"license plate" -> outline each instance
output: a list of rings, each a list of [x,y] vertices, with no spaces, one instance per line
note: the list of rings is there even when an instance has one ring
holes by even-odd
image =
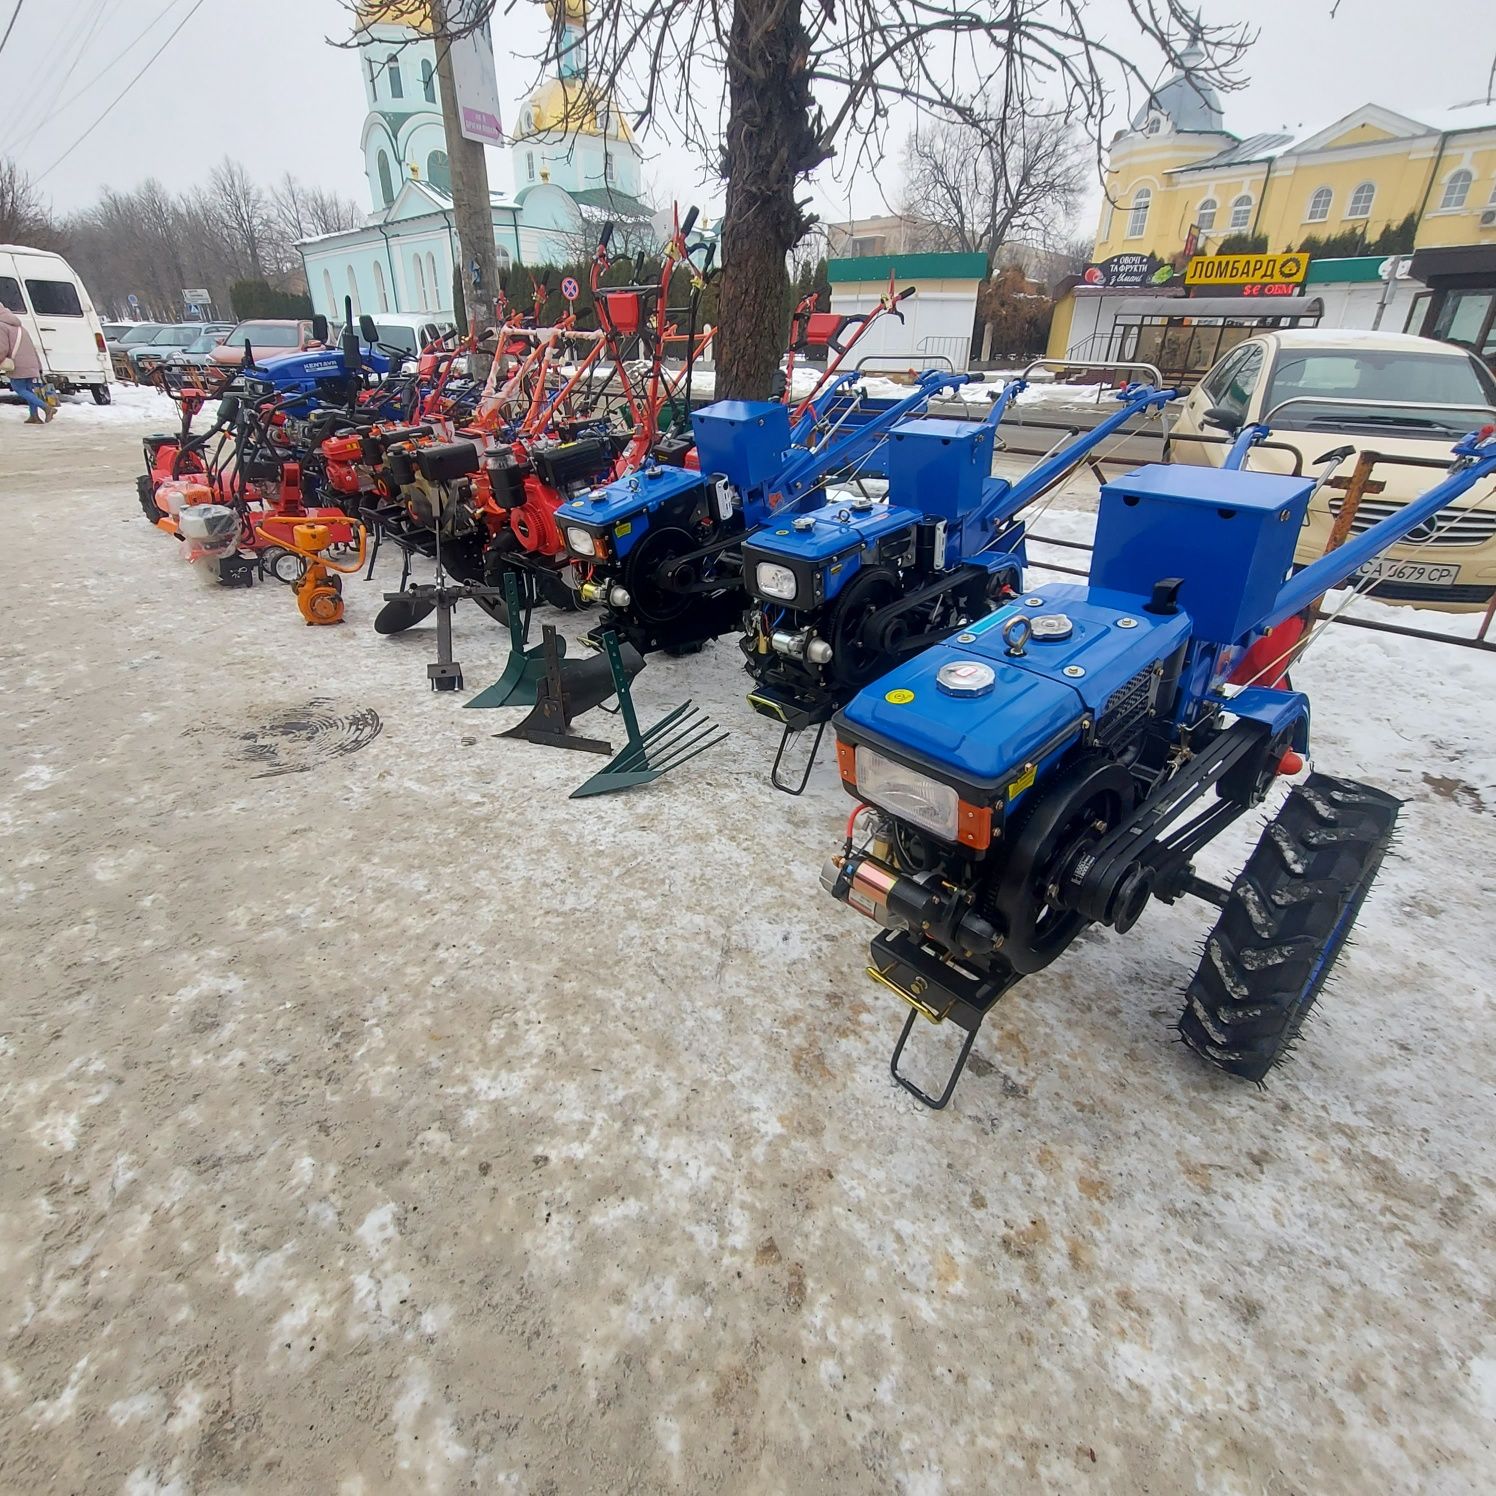
[[[1454,584],[1458,580],[1459,569],[1458,565],[1419,563],[1400,561],[1387,557],[1379,557],[1362,565],[1356,574],[1362,578],[1372,578],[1383,581],[1444,585]]]

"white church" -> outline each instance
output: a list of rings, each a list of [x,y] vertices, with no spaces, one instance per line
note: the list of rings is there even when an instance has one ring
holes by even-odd
[[[352,297],[354,313],[407,312],[451,316],[453,267],[458,254],[445,135],[435,76],[435,45],[420,29],[427,14],[420,0],[370,0],[361,10],[357,49],[368,107],[361,138],[371,211],[362,228],[303,241],[300,246],[314,309],[340,321],[346,297]],[[641,155],[626,121],[612,108],[582,116],[574,101],[586,66],[581,43],[585,0],[566,0],[560,68],[525,100],[505,146],[488,148],[495,248],[501,272],[517,262],[533,267],[582,258],[601,224],[611,219],[621,226],[620,241],[651,239],[649,206],[642,201]],[[507,177],[514,183],[509,191],[498,186]]]

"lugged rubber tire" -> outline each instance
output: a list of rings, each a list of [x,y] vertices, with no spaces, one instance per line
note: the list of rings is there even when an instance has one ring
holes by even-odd
[[[1343,947],[1386,853],[1402,802],[1380,790],[1356,782],[1314,773],[1291,793],[1250,856],[1206,942],[1199,967],[1188,988],[1178,1030],[1186,1045],[1228,1073],[1258,1082],[1287,1055]]]

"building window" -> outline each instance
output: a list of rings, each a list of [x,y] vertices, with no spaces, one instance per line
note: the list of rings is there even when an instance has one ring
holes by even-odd
[[[391,97],[397,99],[403,99],[403,84],[397,57],[391,56],[388,61],[388,68]]]
[[[508,247],[501,245],[496,245],[496,262],[500,273],[506,273],[510,270],[512,263],[512,257]]]
[[[451,183],[449,159],[446,151],[436,150],[429,154],[426,165],[426,177],[428,182],[438,190],[450,195],[451,191]]]
[[[383,268],[376,260],[373,265],[373,278],[377,302],[379,311],[386,312],[390,310],[386,283]]]
[[[1327,187],[1321,187],[1314,192],[1310,198],[1305,221],[1310,222],[1322,222],[1329,218],[1333,197],[1332,190]]]
[[[368,82],[371,101],[378,102],[378,90],[377,85],[378,69],[372,60],[368,64]]]
[[[353,317],[357,318],[361,311],[361,306],[354,266],[350,264],[347,268],[346,274],[349,299],[351,303]]]
[[[424,310],[428,308],[427,289],[423,265],[421,257],[419,252],[412,257],[413,279],[415,285],[418,308]]]
[[[536,178],[536,172],[534,152],[526,152],[527,174],[527,178],[529,182],[534,182]]]
[[[1375,197],[1375,185],[1370,182],[1364,182],[1356,186],[1351,196],[1346,216],[1351,219],[1364,219],[1369,217]]]
[[[1135,192],[1129,215],[1127,237],[1132,238],[1142,237],[1146,232],[1151,196],[1149,189],[1141,187]]]
[[[1473,179],[1472,171],[1461,169],[1454,172],[1447,178],[1440,206],[1440,211],[1456,211],[1464,208]]]
[[[1232,201],[1228,227],[1233,231],[1247,230],[1250,226],[1253,204],[1253,198],[1248,194],[1242,194]]]
[[[421,69],[422,77],[422,92],[427,102],[436,103],[434,72],[433,65],[430,60],[423,60]]]
[[[1218,208],[1217,201],[1213,198],[1206,198],[1199,205],[1196,218],[1196,226],[1200,231],[1205,232],[1214,230]]]
[[[440,308],[440,304],[443,298],[441,293],[434,255],[428,251],[426,259],[431,296],[431,309],[436,310]]]
[[[326,314],[332,319],[337,319],[338,311],[332,279],[329,270],[325,267],[322,272],[324,293],[326,302]]]
[[[610,183],[614,182],[615,170],[615,166],[613,157],[609,154],[605,155],[604,168],[605,182]]]
[[[394,195],[390,162],[385,150],[381,149],[378,153],[377,166],[380,190],[382,202],[386,207],[393,203]]]

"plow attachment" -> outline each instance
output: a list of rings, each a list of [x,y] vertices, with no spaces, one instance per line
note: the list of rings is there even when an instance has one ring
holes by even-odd
[[[610,647],[606,658],[595,656],[562,664],[563,642],[553,625],[545,624],[540,652],[541,673],[531,712],[514,727],[496,736],[522,739],[544,745],[607,754],[612,752],[610,743],[572,732],[571,720],[621,692],[627,692],[629,679],[645,666],[642,655],[629,646],[626,655],[621,652],[614,635],[604,636]]]
[[[610,793],[651,782],[729,737],[688,700],[668,713],[647,730],[641,732],[632,701],[630,682],[625,672],[616,635],[605,632],[603,642],[619,701],[619,711],[625,723],[628,741],[610,762],[572,792],[571,798],[584,798]]]
[[[515,574],[506,571],[503,578],[505,602],[511,645],[510,656],[499,679],[465,702],[465,708],[495,708],[505,706],[536,706],[539,689],[546,678],[545,644],[526,648],[532,609],[528,602],[521,606]],[[564,656],[567,641],[558,634],[554,640],[558,658]]]

